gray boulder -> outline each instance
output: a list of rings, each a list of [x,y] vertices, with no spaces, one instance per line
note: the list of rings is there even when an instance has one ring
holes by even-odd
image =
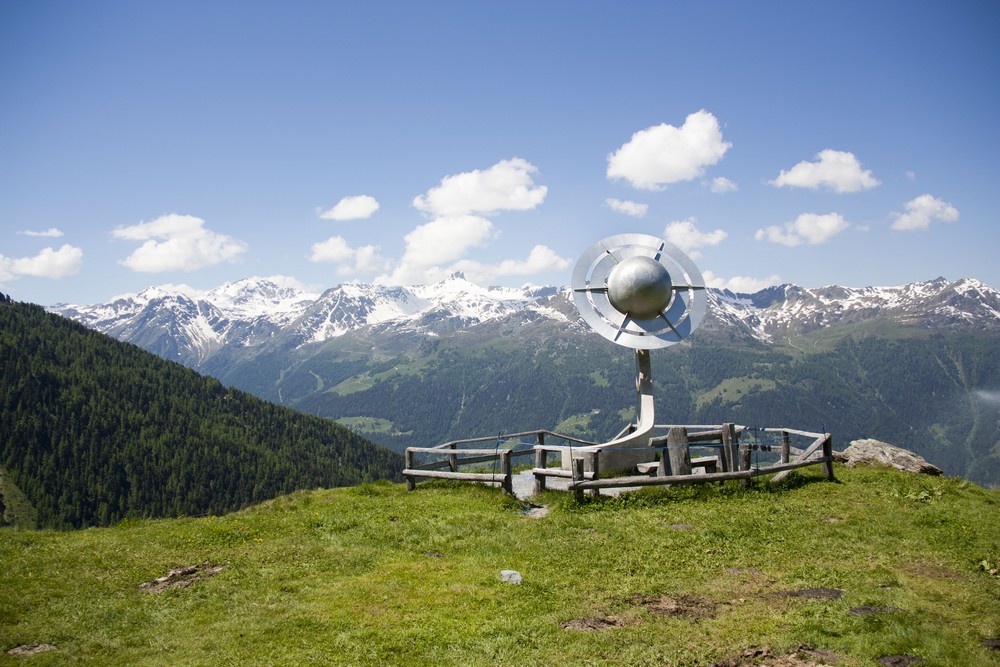
[[[874,439],[861,439],[852,441],[847,449],[842,452],[834,452],[834,459],[844,463],[849,467],[853,467],[858,464],[867,464],[891,466],[903,471],[936,475],[942,475],[942,470],[929,463],[920,456],[908,450]]]

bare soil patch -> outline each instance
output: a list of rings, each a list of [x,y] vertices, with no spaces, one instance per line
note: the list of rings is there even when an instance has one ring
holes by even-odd
[[[665,595],[652,596],[648,595],[640,595],[630,599],[631,604],[644,607],[654,613],[666,616],[679,617],[690,619],[698,619],[715,618],[719,608],[728,603],[725,603],[689,595],[683,595],[676,597]]]
[[[796,591],[788,591],[777,594],[783,597],[792,597],[812,599],[827,599],[834,600],[842,598],[842,592],[840,589],[828,588],[809,588]]]
[[[208,561],[202,564],[169,570],[166,575],[140,584],[137,588],[152,593],[159,593],[165,590],[175,588],[187,588],[199,580],[217,575],[223,569],[222,565],[215,566]]]
[[[782,654],[776,654],[768,647],[751,647],[744,650],[739,654],[713,664],[712,667],[742,667],[751,665],[765,667],[824,667],[836,664],[841,659],[837,654],[823,649],[819,649],[806,645],[801,645]]]
[[[884,667],[905,667],[922,663],[923,659],[916,656],[904,655],[893,655],[889,656],[884,656],[877,659],[876,662]]]
[[[596,631],[609,629],[619,627],[625,627],[632,624],[620,617],[614,616],[599,616],[576,619],[562,623],[560,627],[567,630],[584,631]]]

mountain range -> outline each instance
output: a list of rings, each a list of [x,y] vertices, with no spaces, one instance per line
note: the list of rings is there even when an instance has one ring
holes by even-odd
[[[349,283],[315,294],[291,286],[281,277],[244,279],[200,293],[183,287],[158,286],[99,305],[55,305],[48,310],[197,369],[203,367],[216,354],[227,348],[268,349],[277,345],[287,349],[303,348],[363,330],[382,338],[397,336],[443,336],[487,322],[544,318],[565,325],[568,333],[590,335],[575,311],[568,289],[551,287],[479,287],[457,273],[436,284],[410,287]],[[894,287],[853,288],[837,286],[809,289],[789,284],[772,287],[752,294],[737,294],[727,290],[708,289],[710,305],[706,330],[736,339],[775,343],[830,327],[876,321],[934,330],[971,329],[1000,332],[1000,292],[973,278],[954,281],[940,279]]]
[[[553,287],[480,287],[455,274],[436,284],[410,287],[347,283],[316,294],[300,289],[285,278],[249,278],[203,292],[163,285],[97,305],[57,305],[50,310],[273,401],[336,420],[392,450],[503,431],[549,428],[597,440],[613,436],[631,415],[633,368],[630,352],[598,337],[579,317],[568,289]],[[898,286],[805,288],[787,283],[747,295],[709,288],[709,310],[702,327],[683,343],[653,354],[658,416],[676,423],[714,423],[718,421],[828,429],[840,440],[873,436],[912,449],[943,469],[988,484],[1000,484],[1000,414],[995,397],[1000,386],[1000,362],[994,359],[1000,336],[1000,292],[975,279],[938,279]]]

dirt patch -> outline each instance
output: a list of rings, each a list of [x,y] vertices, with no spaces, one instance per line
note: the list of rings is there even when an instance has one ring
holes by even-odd
[[[829,524],[835,524],[840,523],[844,521],[844,519],[837,517],[829,517],[824,519],[823,518],[823,522]]]
[[[905,667],[922,663],[923,659],[915,656],[905,655],[893,655],[889,656],[884,656],[877,659],[876,662],[884,667]]]
[[[634,596],[628,601],[635,605],[644,607],[650,611],[660,615],[690,619],[698,619],[715,618],[719,608],[727,603],[719,602],[689,595],[674,597],[666,595],[653,596],[649,595]]]
[[[190,586],[200,579],[211,577],[220,573],[224,566],[214,566],[209,561],[202,564],[169,570],[165,576],[142,583],[137,588],[152,593],[159,593],[165,590],[175,588],[185,588]]]
[[[996,651],[1000,651],[1000,638],[996,639],[990,639],[982,641],[982,645],[985,649]]]
[[[694,530],[695,526],[685,523],[676,523],[670,525],[669,528],[676,530],[681,531]]]
[[[599,616],[576,619],[562,623],[560,627],[565,630],[586,631],[597,631],[620,627],[626,627],[631,624],[620,617],[614,616]]]
[[[809,588],[796,591],[788,591],[777,594],[783,597],[791,597],[813,599],[824,599],[833,600],[840,599],[843,593],[840,589],[826,588]]]
[[[741,667],[753,665],[764,667],[824,667],[837,664],[841,657],[830,651],[805,645],[800,646],[790,650],[783,654],[776,654],[768,647],[753,647],[743,650],[740,654],[715,663],[711,667]]]
[[[855,616],[866,616],[893,613],[899,613],[905,611],[901,608],[889,606],[862,606],[860,607],[855,607],[848,610],[848,614]]]
[[[48,651],[57,649],[57,646],[51,644],[44,643],[40,644],[29,644],[21,645],[10,649],[6,652],[11,656],[28,657]]]

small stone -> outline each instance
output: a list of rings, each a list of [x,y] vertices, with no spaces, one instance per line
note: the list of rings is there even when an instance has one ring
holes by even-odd
[[[7,651],[8,655],[26,657],[36,655],[36,654],[57,649],[55,645],[44,643],[40,644],[27,644],[15,647]]]
[[[500,575],[501,582],[515,584],[520,584],[522,580],[521,574],[515,570],[501,570]]]

